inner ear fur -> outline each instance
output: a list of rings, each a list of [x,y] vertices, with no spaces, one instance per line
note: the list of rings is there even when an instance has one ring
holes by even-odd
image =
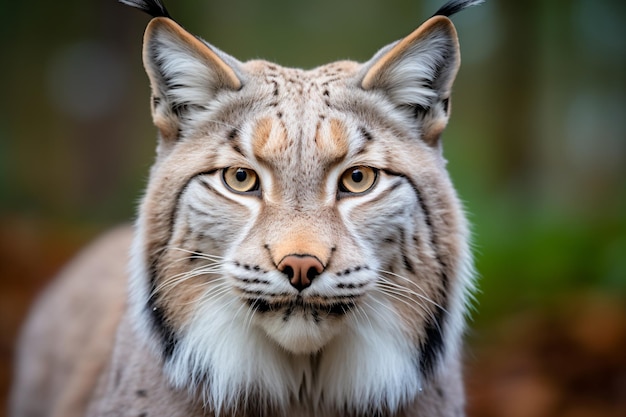
[[[169,17],[157,17],[150,21],[144,34],[143,53],[144,66],[150,80],[152,95],[151,109],[154,122],[164,140],[174,140],[178,138],[182,114],[190,108],[207,106],[220,89],[239,90],[243,85],[235,67],[238,61],[213,48],[188,32]]]
[[[436,145],[443,130],[447,124],[449,114],[451,89],[460,65],[460,51],[456,29],[450,20],[443,16],[434,16],[409,35],[399,41],[384,48],[376,54],[366,66],[366,70],[360,85],[364,90],[379,90],[386,94],[399,108],[412,108],[416,117],[420,118],[422,139],[432,145]]]

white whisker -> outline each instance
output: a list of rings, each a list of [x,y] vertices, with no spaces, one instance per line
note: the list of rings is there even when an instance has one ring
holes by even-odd
[[[373,297],[370,298],[370,299],[375,302],[382,307],[393,314],[399,319],[402,319],[402,317],[397,310],[385,304],[381,301]],[[376,309],[371,306],[369,307],[373,309]]]
[[[413,304],[398,296],[394,293],[381,288],[380,287],[380,291],[387,296],[392,298],[405,305],[419,315],[422,319],[426,318],[425,312],[423,309],[417,308],[417,304]]]
[[[178,247],[169,247],[168,249],[185,253],[192,255],[191,257],[187,258],[187,259],[191,258],[212,260],[217,261],[221,261],[225,259],[225,258],[220,256],[212,255],[202,252],[194,251]]]
[[[359,316],[364,317],[367,322],[368,322],[370,328],[374,333],[374,328],[372,323],[367,314],[367,313],[361,305],[355,304],[355,307],[354,307],[357,312]],[[372,308],[367,301],[364,300],[361,302],[371,309],[373,309]]]
[[[421,300],[425,301],[443,310],[439,305],[427,297],[423,295],[409,289],[387,280],[382,279],[376,283],[377,287],[391,292],[410,301],[414,302],[424,308],[426,307],[419,301]],[[414,299],[411,295],[417,298],[418,299]]]
[[[445,312],[448,313],[446,309],[425,295],[426,292],[424,290],[421,286],[412,280],[408,278],[392,272],[383,270],[376,270],[378,272],[389,275],[402,280],[408,284],[415,286],[420,293],[411,290],[408,287],[397,284],[381,275],[378,275],[379,280],[386,282],[388,284],[396,286],[398,288],[402,288],[407,291],[411,291],[412,294],[421,299],[431,304]]]

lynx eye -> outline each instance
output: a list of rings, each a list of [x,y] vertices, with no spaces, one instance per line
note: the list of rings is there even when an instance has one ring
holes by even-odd
[[[259,190],[259,181],[257,173],[250,169],[238,167],[230,167],[222,170],[222,178],[225,185],[232,191],[236,193],[249,193]]]
[[[341,176],[339,186],[340,191],[355,194],[361,194],[367,192],[373,187],[378,175],[378,171],[373,168],[365,166],[357,166],[347,169]]]

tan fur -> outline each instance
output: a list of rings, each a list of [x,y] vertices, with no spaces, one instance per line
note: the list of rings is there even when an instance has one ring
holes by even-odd
[[[253,151],[256,158],[263,161],[269,155],[270,155],[275,151],[268,145],[273,129],[273,121],[270,117],[259,120],[258,122],[253,135]],[[281,137],[276,142],[280,143],[284,142],[284,135]],[[270,149],[265,149],[267,144]]]
[[[363,65],[343,60],[307,71],[282,67],[260,60],[240,63],[190,34],[168,17],[151,20],[144,39],[144,62],[152,87],[152,113],[159,135],[157,155],[133,233],[131,268],[126,267],[132,231],[120,228],[100,240],[73,263],[36,305],[20,343],[22,351],[13,399],[13,416],[106,416],[241,417],[287,415],[297,417],[383,416],[388,417],[458,417],[464,414],[460,345],[466,297],[473,284],[467,225],[441,156],[440,136],[447,122],[450,89],[459,64],[458,43],[453,25],[446,17],[437,16]],[[352,194],[340,185],[341,177],[364,165],[378,176],[370,188]],[[220,175],[233,167],[256,172],[257,188],[234,191]],[[304,290],[289,280],[283,260],[307,256],[310,261]]]
[[[340,119],[331,119],[328,127],[330,131],[326,134],[316,135],[316,143],[322,153],[328,155],[328,159],[332,161],[337,161],[345,158],[349,150],[348,141],[349,134],[345,125]]]

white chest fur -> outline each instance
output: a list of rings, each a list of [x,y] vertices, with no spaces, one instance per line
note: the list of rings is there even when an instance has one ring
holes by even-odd
[[[391,305],[384,306],[385,300],[370,300],[378,306],[377,311],[363,311],[348,318],[343,329],[322,351],[315,355],[295,355],[284,350],[266,336],[247,314],[241,314],[240,304],[222,299],[215,302],[206,304],[197,313],[176,350],[167,370],[173,382],[180,387],[199,386],[207,401],[216,411],[226,409],[248,393],[259,392],[272,406],[288,411],[298,404],[305,410],[313,411],[350,409],[359,410],[375,406],[393,410],[414,397],[421,389],[421,385],[415,349],[407,340],[407,336]]]

